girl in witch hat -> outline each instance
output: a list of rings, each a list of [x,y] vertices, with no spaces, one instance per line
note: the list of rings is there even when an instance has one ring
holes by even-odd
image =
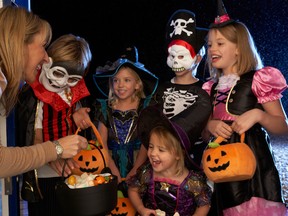
[[[140,215],[159,215],[158,212],[164,211],[166,216],[174,216],[179,215],[184,216],[193,215],[206,216],[210,207],[211,189],[206,183],[206,178],[203,172],[194,171],[194,166],[198,167],[190,157],[191,147],[190,141],[185,130],[174,122],[169,120],[165,114],[159,109],[154,106],[149,106],[143,110],[140,114],[138,122],[138,134],[147,151],[149,162],[142,165],[137,171],[136,175],[132,176],[127,182],[129,187],[128,191],[130,200]]]
[[[138,154],[140,147],[140,141],[138,138],[136,130],[138,115],[142,109],[146,107],[150,102],[151,98],[155,91],[158,85],[158,78],[152,73],[145,68],[143,64],[138,61],[138,52],[136,47],[132,47],[131,51],[127,51],[121,56],[125,57],[119,59],[109,66],[101,67],[101,74],[98,69],[93,77],[96,88],[107,99],[98,99],[101,105],[98,113],[96,117],[99,123],[98,125],[98,129],[102,137],[104,144],[110,151],[112,158],[109,162],[109,166],[113,174],[117,176],[120,184],[123,178],[125,179],[134,166],[135,159]],[[135,61],[131,61],[132,57]]]
[[[275,165],[268,132],[278,134],[288,134],[287,118],[281,104],[281,93],[288,87],[285,79],[278,69],[271,67],[263,67],[262,62],[260,58],[248,29],[242,22],[236,21],[230,18],[226,11],[222,1],[218,0],[218,15],[210,26],[208,37],[208,54],[207,63],[210,68],[211,80],[207,82],[203,86],[211,96],[214,106],[212,115],[206,127],[212,136],[223,136],[230,143],[240,142],[240,134],[245,133],[245,141],[251,148],[255,155],[257,162],[257,166],[255,174],[252,179],[242,181],[219,183],[214,183],[214,190],[215,200],[212,202],[211,215],[243,216],[252,215],[270,216],[272,215],[283,216],[287,214],[287,210],[283,202],[279,174]],[[245,154],[242,159],[245,160]]]

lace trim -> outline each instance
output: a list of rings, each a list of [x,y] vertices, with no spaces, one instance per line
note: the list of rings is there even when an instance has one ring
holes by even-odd
[[[236,74],[228,74],[230,75],[221,76],[219,79],[219,81],[215,89],[218,90],[222,90],[230,88],[236,84],[236,82],[241,78]]]

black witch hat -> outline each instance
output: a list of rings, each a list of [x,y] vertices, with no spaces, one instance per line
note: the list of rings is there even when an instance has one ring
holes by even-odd
[[[226,10],[223,2],[221,1],[223,0],[217,0],[217,15],[214,21],[214,23],[210,24],[209,28],[216,28],[225,26],[231,23],[235,22],[235,20],[231,19],[228,14]]]
[[[109,79],[116,75],[121,67],[125,65],[135,70],[138,75],[143,83],[144,91],[146,97],[151,96],[155,93],[159,81],[157,76],[145,68],[143,64],[138,61],[138,51],[136,47],[128,47],[118,60],[112,63],[110,62],[103,67],[97,67],[96,72],[93,76],[93,80],[97,90],[101,93],[104,98],[108,98],[109,90]]]

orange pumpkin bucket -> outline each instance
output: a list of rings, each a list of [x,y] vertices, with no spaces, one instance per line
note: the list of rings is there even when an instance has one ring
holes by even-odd
[[[129,195],[124,196],[125,192],[123,195],[123,188],[120,187],[120,184],[118,184],[118,189],[117,194],[118,196],[117,203],[116,207],[112,210],[109,216],[135,216],[137,212],[133,205],[132,204],[129,198],[127,196]],[[122,182],[126,181],[125,180],[125,178],[122,178]]]
[[[217,137],[217,139],[210,143],[208,145],[202,156],[202,161],[203,169],[208,179],[216,183],[246,180],[252,178],[255,172],[256,168],[256,160],[254,154],[248,145],[244,143],[245,135],[246,134],[242,133],[240,138],[240,142],[221,145],[219,144],[224,141],[224,137]]]

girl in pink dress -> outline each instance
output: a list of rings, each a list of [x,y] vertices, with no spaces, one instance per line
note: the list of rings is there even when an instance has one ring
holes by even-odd
[[[281,72],[275,68],[271,67],[263,67],[260,58],[248,29],[242,22],[231,20],[226,12],[222,2],[219,2],[220,14],[210,26],[208,37],[208,57],[207,59],[211,74],[211,80],[205,83],[203,87],[210,95],[213,101],[213,112],[207,126],[208,135],[221,136],[227,139],[228,143],[240,142],[239,135],[245,132],[245,141],[250,147],[254,153],[257,161],[257,167],[253,179],[235,182],[214,183],[214,198],[210,212],[211,215],[221,215],[242,216],[253,215],[269,216],[276,215],[278,216],[287,214],[287,210],[283,202],[279,175],[273,159],[273,154],[268,133],[281,134],[288,134],[287,118],[281,103],[282,92],[287,88],[287,84]]]

